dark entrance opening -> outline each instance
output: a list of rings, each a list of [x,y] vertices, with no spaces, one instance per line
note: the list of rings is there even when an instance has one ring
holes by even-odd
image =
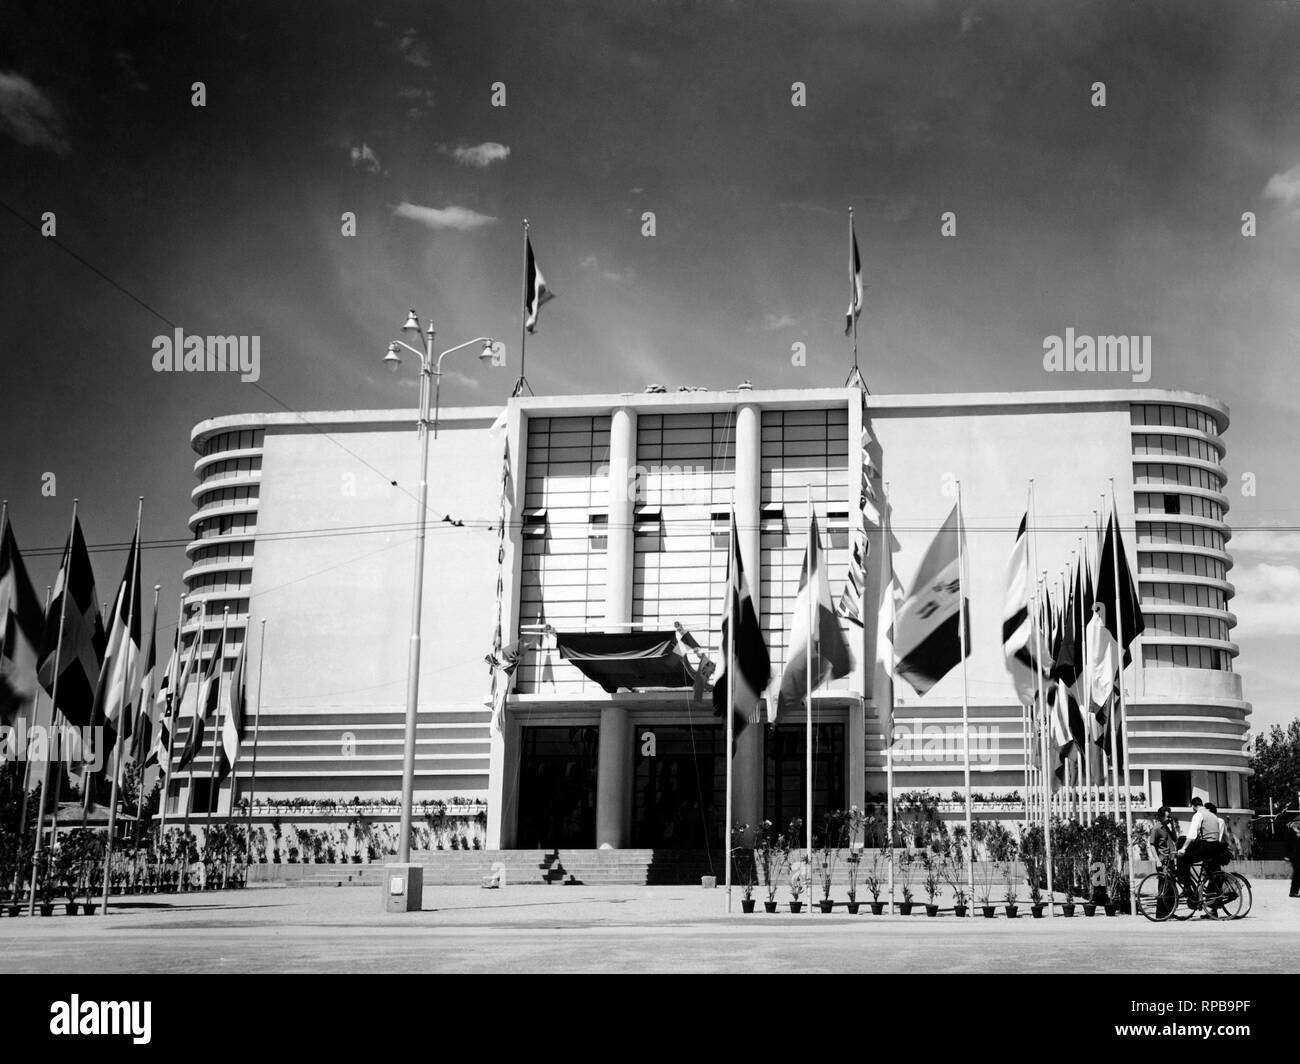
[[[806,723],[780,724],[768,731],[765,764],[765,817],[770,820],[777,832],[784,832],[793,819],[806,820]],[[845,726],[840,722],[813,725],[813,838],[820,837],[824,817],[828,811],[839,811],[845,808],[846,765]]]
[[[595,843],[597,759],[599,729],[595,727],[526,727],[522,730],[518,830],[518,845],[522,848],[549,848],[556,847],[593,848]]]
[[[725,763],[721,757],[723,740],[721,725],[699,726],[645,726],[637,728],[633,797],[632,846],[648,848],[695,849],[722,844],[722,822],[725,816]],[[653,754],[649,753],[647,734],[653,734]]]

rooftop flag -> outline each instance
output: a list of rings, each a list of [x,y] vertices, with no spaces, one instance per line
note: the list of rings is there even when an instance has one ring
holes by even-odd
[[[530,239],[526,235],[525,248],[526,253],[524,291],[525,327],[530,334],[535,332],[540,307],[554,297],[537,265]]]
[[[852,331],[856,320],[861,314],[863,302],[863,288],[860,256],[851,212],[850,214],[850,238],[849,267],[851,298],[846,317],[845,335],[849,335]]]

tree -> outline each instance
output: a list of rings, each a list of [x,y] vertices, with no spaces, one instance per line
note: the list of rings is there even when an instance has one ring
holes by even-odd
[[[1258,816],[1269,813],[1269,798],[1273,799],[1277,811],[1294,806],[1300,799],[1300,717],[1290,722],[1285,731],[1276,723],[1265,733],[1254,736],[1254,752],[1249,760],[1254,774],[1249,786],[1253,807]]]

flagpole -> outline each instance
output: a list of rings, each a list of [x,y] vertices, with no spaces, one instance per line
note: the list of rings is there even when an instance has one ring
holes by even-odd
[[[814,523],[811,483],[805,486],[809,513],[809,537],[806,557],[805,590],[808,606],[808,620],[809,624],[805,671],[806,689],[806,785],[805,789],[807,822],[806,831],[806,859],[809,881],[809,895],[806,910],[810,915],[812,910],[811,874],[812,870],[813,792],[812,660],[815,649],[815,604],[813,598],[813,562],[815,546],[813,541]]]
[[[229,611],[229,606],[223,608],[223,626],[220,644],[220,658],[216,663],[214,669],[217,688],[217,712],[215,726],[212,736],[212,748],[210,759],[204,842],[205,851],[211,847],[212,823],[215,812],[214,806],[219,806],[219,802],[214,802],[213,788],[214,784],[218,745],[220,741],[224,718],[221,697]],[[206,867],[208,862],[204,860],[204,888],[207,889]]]
[[[853,357],[853,374],[861,378],[858,362],[858,320],[860,308],[857,304],[857,289],[856,276],[851,279],[852,331]],[[850,237],[849,252],[851,268],[854,264],[854,229],[853,220],[854,208],[849,206],[849,225]]]
[[[199,752],[196,747],[189,759],[186,796],[181,844],[183,856],[182,877],[180,888],[185,891],[189,890],[188,873],[190,845],[189,823],[194,802],[193,789],[195,770],[195,760]],[[200,614],[200,625],[196,636],[197,646],[192,667],[202,667],[202,656],[205,627],[206,606],[199,602]],[[202,682],[196,696],[195,705],[190,730],[187,736],[186,748],[189,748],[195,729],[199,723],[200,713],[199,696],[204,694]]]
[[[1042,814],[1048,893],[1047,916],[1054,917],[1054,877],[1051,838],[1050,780],[1048,765],[1047,717],[1042,678],[1041,610],[1042,583],[1041,579],[1037,582],[1034,608],[1035,668],[1039,715],[1038,737],[1040,752],[1039,776],[1042,787]],[[1029,545],[1033,558],[1030,567],[1031,573],[1037,562],[1037,539],[1034,479],[1029,477]]]
[[[69,579],[72,562],[75,530],[77,526],[78,499],[74,498],[67,553],[63,561],[63,587],[61,593],[59,627],[56,643],[52,684],[50,692],[51,704],[51,730],[55,736],[52,756],[47,757],[39,807],[32,867],[32,876],[28,906],[28,917],[34,916],[38,869],[41,863],[45,813],[49,786],[49,770],[52,763],[58,764],[61,754],[62,726],[55,726],[59,715],[57,699],[58,682],[61,665],[61,653],[68,597],[70,593]],[[53,850],[57,830],[58,808],[57,789],[52,814],[50,850]],[[62,767],[58,767],[55,774],[57,783],[61,783]]]
[[[1114,476],[1109,478],[1114,539],[1113,564],[1116,616],[1116,627],[1119,640],[1118,667],[1119,713],[1123,755],[1123,767],[1124,777],[1123,790],[1126,831],[1126,859],[1128,870],[1130,915],[1136,915],[1136,896],[1135,871],[1133,865],[1132,810],[1130,766],[1131,751],[1129,747],[1127,731],[1127,709],[1124,685],[1124,662],[1125,646],[1123,632],[1123,613],[1120,602],[1119,561],[1123,547],[1114,490]]]
[[[31,769],[30,738],[24,753],[24,766],[20,815],[16,841],[14,875],[11,897],[16,901],[21,888],[21,863],[22,845],[25,835],[28,810]],[[33,698],[32,723],[37,725],[41,687],[38,681]],[[47,592],[42,616],[43,620],[48,615],[53,586],[47,584]],[[46,766],[48,770],[49,747],[46,743]],[[53,706],[51,716],[51,732],[53,729]]]
[[[965,794],[965,823],[968,842],[973,842],[969,715],[967,683],[967,642],[965,601],[966,589],[964,546],[964,532],[961,503],[961,482],[956,480],[957,502],[958,558],[958,620],[959,638],[962,667],[962,693],[963,759]],[[969,912],[974,919],[973,844],[968,849],[968,886],[972,900]]]
[[[888,678],[889,713],[882,737],[885,743],[886,773],[887,838],[889,858],[888,879],[890,916],[895,912],[895,886],[893,853],[894,823],[893,764],[894,672],[894,654],[891,645],[887,664]],[[881,533],[881,595],[891,595],[891,616],[893,612],[892,594],[893,590],[892,553],[890,548],[888,524],[890,482],[885,481],[883,487]],[[877,632],[877,643],[879,647],[880,637]]]
[[[246,841],[246,862],[251,844],[252,811],[255,793],[258,747],[260,732],[260,707],[265,645],[265,632],[266,618],[260,620],[260,642],[258,672],[258,680],[254,721],[253,750],[252,749],[248,815],[247,819],[248,837]]]
[[[160,822],[158,832],[157,851],[161,859],[163,842],[166,835],[167,812],[168,800],[171,781],[171,770],[177,719],[180,700],[178,689],[182,644],[180,636],[184,621],[186,593],[179,595],[177,631],[175,642],[175,648],[168,685],[169,697],[166,759],[165,764],[160,763],[160,775],[163,785],[160,801]]]
[[[527,268],[529,221],[525,218],[523,224],[524,245],[523,250],[523,282],[520,289],[524,296],[521,305],[521,323],[520,364],[519,377],[513,390],[512,397],[521,396],[527,384],[525,376],[525,366],[528,306],[529,300],[529,294],[527,290]]]
[[[736,544],[736,523],[734,494],[733,490],[729,528],[728,571],[728,588],[725,608],[727,629],[725,636],[727,661],[726,666],[726,799],[725,803],[726,831],[725,845],[727,858],[725,868],[726,910],[729,915],[732,911],[732,862],[731,858],[733,806],[734,710],[734,646],[736,635],[736,611],[733,599],[736,575],[734,571]]]
[[[101,916],[108,916],[111,866],[121,774],[123,737],[127,727],[127,692],[131,683],[131,644],[135,620],[135,599],[138,592],[137,579],[140,567],[139,550],[143,497],[138,497],[137,520],[132,549],[134,554],[128,586],[127,621],[123,649],[124,662],[122,684],[122,695],[118,705],[118,718],[116,724],[108,823],[103,873]],[[87,777],[86,789],[94,788],[94,777]],[[83,797],[83,808],[88,809],[89,804]]]
[[[136,770],[136,821],[133,842],[133,873],[138,877],[140,839],[144,800],[143,783],[148,751],[140,752],[134,741],[134,736],[143,732],[133,732],[133,746],[139,757],[139,764],[133,766]],[[150,650],[156,665],[156,644],[158,608],[161,585],[155,585],[150,640]],[[142,685],[139,689],[139,695],[141,699],[140,712],[152,713],[152,691],[146,691]],[[141,668],[146,668],[148,663],[142,658]],[[144,672],[144,678],[148,677],[150,673]]]

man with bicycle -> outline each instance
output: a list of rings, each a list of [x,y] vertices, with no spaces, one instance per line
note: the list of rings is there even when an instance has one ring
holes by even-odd
[[[1192,909],[1198,906],[1191,883],[1191,868],[1193,864],[1216,860],[1220,853],[1220,841],[1223,828],[1222,821],[1212,812],[1205,808],[1202,799],[1195,797],[1191,802],[1194,813],[1186,838],[1177,855],[1177,876],[1185,898]]]

